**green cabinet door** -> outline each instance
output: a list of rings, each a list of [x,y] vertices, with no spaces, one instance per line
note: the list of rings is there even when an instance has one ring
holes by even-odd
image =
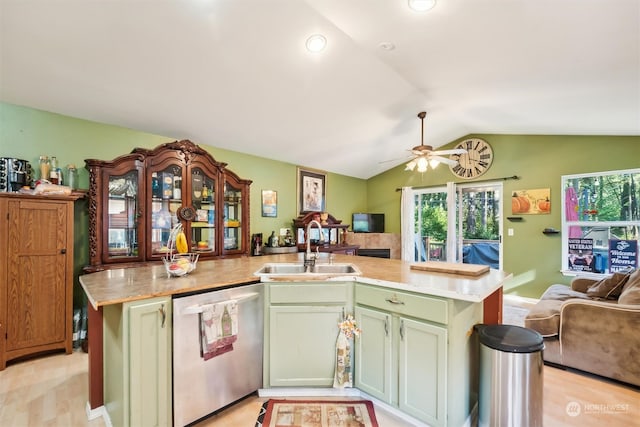
[[[356,306],[355,311],[356,321],[362,332],[356,339],[355,368],[355,386],[366,393],[387,403],[391,403],[392,377],[392,319],[389,313]]]
[[[399,407],[402,411],[434,426],[440,426],[445,425],[447,363],[446,359],[447,329],[428,323],[399,317],[399,366],[398,387]]]
[[[332,386],[335,372],[336,350],[336,341],[338,333],[338,324],[342,319],[345,306],[303,306],[269,306],[269,385],[273,387],[278,386]]]
[[[137,302],[125,304],[125,312],[128,313],[129,347],[129,406],[130,410],[129,417],[131,426],[168,426],[172,425],[171,392],[171,298],[156,298]]]

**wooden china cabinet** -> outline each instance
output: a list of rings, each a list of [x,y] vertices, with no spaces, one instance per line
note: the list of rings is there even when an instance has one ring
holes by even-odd
[[[84,270],[90,272],[131,266],[146,262],[160,261],[169,251],[168,243],[171,230],[178,223],[182,224],[191,251],[200,253],[200,259],[247,255],[249,251],[249,197],[251,180],[242,179],[226,168],[226,163],[218,162],[206,151],[188,139],[163,144],[153,149],[136,148],[130,153],[109,161],[90,159],[85,160],[90,176],[89,199],[90,265]]]
[[[344,224],[329,213],[311,212],[303,213],[292,221],[299,251],[306,251],[307,238],[311,240],[311,249],[314,251],[351,255],[357,255],[358,245],[353,245],[347,244],[345,238],[349,224]],[[321,224],[323,236],[320,238],[318,228],[314,225],[309,231],[309,237],[306,232],[308,225],[312,220],[316,220]]]

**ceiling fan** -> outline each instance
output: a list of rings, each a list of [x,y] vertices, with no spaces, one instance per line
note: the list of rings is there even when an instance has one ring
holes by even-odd
[[[449,158],[442,157],[446,155],[467,153],[465,149],[434,150],[432,146],[424,144],[424,118],[427,116],[425,111],[418,113],[418,116],[421,120],[421,144],[412,148],[411,151],[414,157],[406,164],[405,170],[413,171],[417,167],[417,172],[426,172],[429,165],[433,170],[439,163],[444,163],[451,166],[456,166],[458,162]]]

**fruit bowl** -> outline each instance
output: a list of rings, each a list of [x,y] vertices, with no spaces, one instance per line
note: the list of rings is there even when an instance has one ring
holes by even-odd
[[[163,262],[168,275],[168,277],[178,277],[186,275],[196,269],[196,265],[200,254],[194,253],[186,253],[184,254],[173,254],[169,256],[163,257]]]

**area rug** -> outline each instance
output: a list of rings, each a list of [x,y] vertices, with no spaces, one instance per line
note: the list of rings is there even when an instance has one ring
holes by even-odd
[[[283,400],[271,399],[264,403],[256,423],[256,427],[378,427],[372,402],[367,400]]]

